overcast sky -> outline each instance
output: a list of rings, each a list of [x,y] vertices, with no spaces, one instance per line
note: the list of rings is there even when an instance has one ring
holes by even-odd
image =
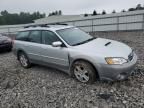
[[[122,10],[122,9],[126,9],[126,10],[131,7],[135,7],[136,5],[140,3],[140,4],[144,5],[144,0],[0,0],[0,11],[4,10],[8,10],[9,12],[16,13],[23,11],[26,12],[32,12],[36,11],[45,12],[47,14],[55,10],[62,10],[63,14],[77,14],[92,13],[94,9],[98,11],[96,12],[102,12],[102,10],[106,10],[109,13],[113,11],[114,9],[118,12]]]

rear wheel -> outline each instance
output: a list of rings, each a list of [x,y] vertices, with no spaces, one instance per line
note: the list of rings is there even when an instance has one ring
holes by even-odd
[[[22,67],[23,66],[25,68],[29,68],[31,65],[31,63],[30,63],[28,58],[26,54],[22,52],[21,51],[18,55],[19,60]]]
[[[73,72],[74,76],[75,74],[76,79],[80,81],[80,82],[87,83],[93,83],[96,79],[96,74],[95,70],[91,64],[85,61],[76,61],[73,66],[73,70],[72,68]]]

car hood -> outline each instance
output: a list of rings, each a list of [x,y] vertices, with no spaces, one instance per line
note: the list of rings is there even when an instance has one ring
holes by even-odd
[[[8,39],[10,39],[8,37],[4,36],[0,36],[0,43],[2,43]]]
[[[90,53],[94,55],[97,55],[105,57],[125,57],[123,58],[128,59],[128,55],[132,52],[132,49],[130,47],[123,43],[117,41],[106,39],[100,38],[96,38],[96,39],[84,44],[73,47],[80,51],[82,51],[84,53]]]

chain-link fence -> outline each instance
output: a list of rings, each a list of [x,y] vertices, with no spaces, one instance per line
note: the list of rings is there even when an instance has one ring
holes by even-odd
[[[48,17],[43,20],[42,18],[39,23],[39,20],[36,20],[34,24],[47,23],[47,24],[52,22],[55,23],[67,23],[67,24],[76,26],[83,30],[87,32],[104,31],[127,31],[140,30],[144,30],[144,10],[139,11],[127,12],[122,13],[112,14],[104,15],[92,16],[86,17],[82,17],[78,19],[74,19],[70,21],[69,22],[67,18],[65,21],[61,20],[60,20],[59,16],[56,16],[55,19],[54,19],[50,21],[49,17]],[[0,26],[0,33],[11,34],[16,33],[18,30],[23,28],[25,26],[30,25],[32,24],[24,24],[22,25],[14,25]],[[55,20],[59,18],[59,22],[56,21],[58,20]]]

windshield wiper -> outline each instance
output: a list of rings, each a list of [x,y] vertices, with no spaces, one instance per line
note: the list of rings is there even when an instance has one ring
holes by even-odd
[[[96,37],[92,37],[94,38],[91,38],[82,42],[72,45],[73,46],[75,46],[83,44],[93,40],[97,38]]]

